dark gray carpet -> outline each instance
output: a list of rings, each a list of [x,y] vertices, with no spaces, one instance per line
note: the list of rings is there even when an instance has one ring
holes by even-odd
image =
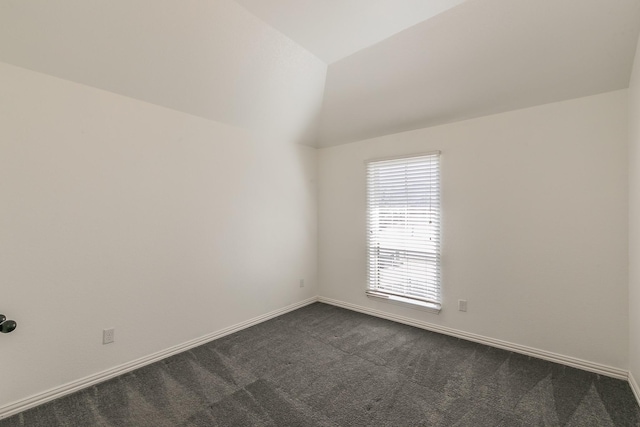
[[[17,426],[208,426],[546,426],[640,426],[640,410],[627,383],[560,365],[418,329],[323,304],[317,303],[74,394],[0,421],[0,427]]]

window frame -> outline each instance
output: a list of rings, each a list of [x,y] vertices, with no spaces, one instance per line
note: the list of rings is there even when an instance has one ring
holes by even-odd
[[[442,211],[441,202],[441,151],[433,151],[423,153],[392,157],[370,159],[365,161],[366,171],[366,220],[367,272],[366,295],[391,303],[432,312],[439,313],[442,307],[441,251],[442,247],[441,236]],[[374,178],[373,174],[378,173],[385,168],[384,162],[388,162],[387,168],[402,168],[402,160],[406,160],[404,180],[423,179],[428,183],[420,191],[428,193],[428,202],[420,201],[418,206],[426,211],[408,218],[405,213],[410,210],[408,201],[399,207],[405,209],[404,226],[399,233],[406,232],[410,229],[412,234],[417,222],[429,219],[435,221],[434,225],[422,226],[419,231],[424,233],[427,229],[425,238],[432,237],[435,242],[423,242],[410,237],[409,242],[423,244],[425,248],[429,246],[434,247],[434,252],[416,251],[424,257],[424,274],[406,273],[402,280],[409,281],[399,285],[395,283],[387,288],[404,288],[404,294],[382,289],[379,272],[384,268],[393,267],[393,262],[385,267],[380,267],[379,256],[372,255],[379,252],[379,247],[372,244],[373,239],[379,246],[381,238],[380,216],[376,217],[372,210],[377,209],[379,215],[384,194],[381,189],[374,189],[374,185],[379,187],[386,182],[379,177]],[[423,297],[417,296],[412,287],[407,285],[414,277],[425,283]],[[413,249],[400,246],[393,249],[387,247],[387,251],[405,251],[403,263],[415,262],[405,253]],[[411,172],[408,165],[426,166],[424,174]],[[397,195],[409,197],[410,191],[407,187]],[[436,289],[436,298],[430,297],[426,293],[433,294]],[[393,235],[392,240],[396,240],[401,234]],[[377,225],[377,230],[372,229],[374,221]],[[419,162],[420,157],[424,157],[424,163]],[[413,295],[407,295],[409,288]],[[415,181],[409,184],[416,187]],[[371,277],[374,271],[377,277]],[[428,261],[430,256],[434,261]],[[406,267],[406,272],[411,269]]]

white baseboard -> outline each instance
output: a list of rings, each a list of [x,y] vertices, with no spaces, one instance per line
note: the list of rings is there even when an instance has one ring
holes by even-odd
[[[628,380],[631,388],[640,405],[640,389],[632,374],[628,371],[575,358],[487,337],[408,318],[357,305],[323,297],[313,297],[201,337],[150,355],[83,378],[15,402],[4,406],[0,407],[0,420],[26,410],[118,376],[222,337],[263,322],[318,301],[332,305],[439,333],[542,359],[615,378]]]
[[[576,358],[508,342],[483,336],[404,317],[365,307],[328,298],[319,296],[318,301],[351,310],[409,325],[423,329],[471,341],[506,350],[542,359],[588,371],[614,378],[626,380],[630,378],[628,371]],[[638,397],[638,390],[636,384],[636,397]]]
[[[91,386],[174,355],[252,326],[318,301],[318,297],[313,297],[229,327],[155,353],[98,373],[83,378],[12,403],[0,407],[0,419],[6,418],[31,408]]]
[[[629,371],[628,380],[631,388],[634,394],[639,405],[640,405],[640,387],[633,376],[634,375],[630,372]]]

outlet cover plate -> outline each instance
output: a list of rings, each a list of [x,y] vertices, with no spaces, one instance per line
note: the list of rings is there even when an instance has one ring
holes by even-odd
[[[109,328],[111,329],[104,329],[103,332],[103,344],[106,344],[113,343],[115,338],[114,334],[115,332],[114,328]]]
[[[459,300],[458,303],[459,307],[459,311],[464,312],[468,311],[467,310],[467,300]]]

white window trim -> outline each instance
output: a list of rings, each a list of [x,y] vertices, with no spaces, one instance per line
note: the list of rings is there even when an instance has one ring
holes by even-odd
[[[396,294],[382,292],[372,287],[370,276],[371,272],[371,260],[369,239],[371,215],[370,211],[371,207],[369,198],[370,182],[369,176],[367,176],[367,278],[366,296],[377,299],[378,300],[393,304],[426,311],[438,314],[442,310],[441,295],[441,276],[440,272],[441,266],[440,256],[441,252],[441,244],[440,237],[441,231],[439,228],[441,224],[441,200],[438,196],[438,240],[437,251],[438,263],[437,268],[438,274],[437,279],[438,297],[438,301],[432,300],[408,297]],[[431,152],[390,157],[370,159],[365,161],[367,168],[367,175],[370,163],[394,160],[398,160],[426,156],[440,156],[441,151],[433,151]],[[437,181],[439,186],[440,176],[440,161],[438,158],[438,174]]]
[[[367,296],[381,301],[387,303],[409,308],[421,310],[437,314],[442,310],[442,303],[437,303],[406,298],[400,296],[385,294],[369,290],[365,291]]]

